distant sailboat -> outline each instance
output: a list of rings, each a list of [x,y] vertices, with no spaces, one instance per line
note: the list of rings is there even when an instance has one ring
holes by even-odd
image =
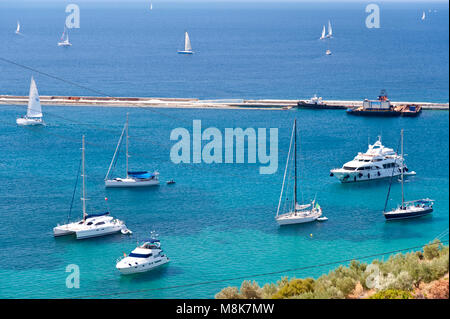
[[[180,54],[193,54],[194,52],[193,53],[188,32],[185,32],[185,43],[184,50],[180,51],[177,52]]]
[[[421,18],[422,21],[426,19],[426,15],[424,10]]]
[[[333,33],[332,32],[332,28],[330,20],[328,22],[328,33],[326,37],[329,38],[331,38]]]
[[[44,123],[42,119],[42,109],[36,84],[32,76],[30,85],[29,98],[27,112],[26,116],[16,119],[16,123],[19,125],[43,125]]]
[[[327,49],[329,50],[326,50],[326,55],[331,55],[332,54],[331,50]]]
[[[152,10],[153,9],[152,2],[150,2],[150,10]]]
[[[20,23],[21,22],[17,21],[17,27],[15,33],[16,34],[20,35],[21,34],[20,31],[20,26],[21,28]]]
[[[58,46],[60,46],[67,47],[73,45],[69,42],[69,38],[68,31],[65,26],[63,33],[61,37],[61,41],[59,43],[58,41]]]
[[[326,28],[324,24],[322,31],[322,33],[320,39],[321,40],[326,38]]]

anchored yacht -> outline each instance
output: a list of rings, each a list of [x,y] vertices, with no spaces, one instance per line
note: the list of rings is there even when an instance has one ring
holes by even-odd
[[[298,204],[297,199],[297,143],[296,120],[294,120],[294,124],[292,132],[289,150],[284,174],[282,187],[279,202],[275,219],[280,226],[285,225],[306,223],[316,221],[322,214],[322,209],[314,199],[308,204]],[[294,175],[293,198],[289,198],[291,194],[287,195],[283,203],[283,194],[285,189],[287,170],[288,172],[289,161],[293,161],[294,170],[293,177]],[[294,143],[294,154],[293,158],[290,157],[293,141]],[[287,209],[287,213],[280,213],[283,209]],[[289,178],[286,182],[289,183]]]
[[[368,150],[364,153],[360,153],[351,161],[344,164],[342,168],[332,169],[330,172],[330,176],[335,176],[343,183],[366,181],[387,178],[400,175],[403,171],[405,175],[416,175],[414,171],[409,172],[404,160],[403,156],[397,154],[393,149],[383,146],[381,142],[381,137],[372,145],[369,145]]]
[[[75,234],[77,239],[82,239],[107,235],[120,232],[124,234],[132,234],[130,232],[122,221],[109,216],[109,212],[98,214],[92,214],[90,215],[86,213],[86,205],[85,172],[84,158],[85,150],[85,141],[83,135],[82,144],[82,159],[81,163],[82,181],[82,206],[83,218],[79,221],[56,226],[53,230],[55,237],[67,235]],[[70,212],[68,218],[70,220]]]
[[[131,274],[144,272],[152,270],[169,262],[169,258],[165,255],[161,248],[159,239],[150,238],[152,239],[144,240],[143,244],[134,249],[127,257],[126,254],[123,258],[118,260],[116,267],[122,274]]]

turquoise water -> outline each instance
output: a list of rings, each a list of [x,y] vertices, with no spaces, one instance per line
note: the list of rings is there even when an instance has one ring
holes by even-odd
[[[191,110],[43,106],[47,127],[18,128],[14,119],[26,111],[23,106],[0,106],[0,144],[2,156],[0,160],[0,203],[0,298],[57,298],[87,296],[160,288],[233,277],[256,279],[261,283],[277,281],[282,275],[302,277],[317,276],[332,269],[334,265],[257,277],[253,275],[318,264],[421,245],[430,241],[449,227],[449,113],[445,111],[426,111],[418,118],[371,119],[347,116],[343,111]],[[434,19],[422,31],[414,16],[423,10],[419,3],[405,8],[391,7],[387,14],[404,11],[397,19],[385,20],[384,36],[351,27],[362,23],[345,10],[319,11],[320,7],[304,7],[313,15],[308,15],[299,7],[274,8],[273,4],[256,8],[219,5],[211,8],[198,4],[196,9],[168,4],[161,10],[157,32],[146,34],[156,38],[146,41],[142,23],[152,23],[146,17],[134,18],[136,24],[104,25],[84,17],[81,29],[73,32],[74,47],[66,51],[53,48],[59,34],[60,19],[51,12],[61,12],[52,6],[37,9],[35,18],[31,17],[32,10],[13,9],[30,18],[29,40],[39,44],[30,55],[31,43],[18,40],[0,48],[1,55],[87,85],[119,95],[195,96],[208,98],[251,97],[265,98],[309,96],[320,84],[322,96],[352,98],[376,95],[382,86],[398,99],[448,101],[448,7],[440,7]],[[178,127],[191,128],[193,119],[200,119],[204,128],[214,126],[222,131],[228,127],[279,128],[279,169],[275,175],[259,175],[258,164],[173,164],[169,159],[171,130]],[[385,145],[396,148],[401,128],[405,129],[405,149],[408,167],[418,173],[404,185],[407,198],[429,197],[436,200],[434,216],[410,221],[386,223],[382,213],[388,186],[386,181],[342,186],[328,171],[343,164],[381,135]],[[82,133],[86,135],[88,212],[109,210],[135,233],[132,237],[120,235],[81,241],[70,238],[52,238],[52,228],[67,217],[79,162]],[[300,135],[300,195],[306,200],[316,196],[329,222],[279,228],[274,221],[293,118],[298,120]],[[158,169],[163,183],[159,187],[137,190],[104,190],[103,180],[128,111],[130,115],[130,169]],[[156,230],[171,261],[165,268],[137,276],[123,277],[115,269],[115,260],[135,247],[137,238],[147,237],[151,230]],[[130,298],[211,298],[224,286],[240,284],[241,279],[192,287],[107,296]],[[320,55],[323,50],[315,47],[317,15],[326,20],[332,13],[335,24],[334,52],[345,49],[347,57],[336,53],[331,64]],[[0,93],[27,94],[30,72],[0,63]],[[175,54],[186,11],[195,15],[185,19],[192,24],[193,46],[200,52],[187,63]],[[393,37],[402,28],[418,33],[423,41],[415,41],[407,31],[397,40],[404,41],[399,50],[410,53],[406,60],[378,46],[367,48],[371,36],[383,39],[388,47],[394,46]],[[37,74],[37,83],[41,94],[91,94]],[[129,21],[139,9],[133,6],[129,8],[89,9],[86,14],[106,22],[113,13]],[[79,289],[66,289],[66,267],[76,263],[81,271]],[[16,17],[1,6],[1,38],[10,37],[4,17],[14,26]],[[400,184],[394,183],[390,208],[400,202]],[[350,43],[364,51],[359,61],[348,50]],[[74,219],[82,214],[78,191],[73,209]],[[96,42],[102,34],[108,44],[100,51]],[[278,39],[277,46],[267,46],[262,39]],[[366,38],[357,41],[353,32],[365,33]],[[362,16],[361,4],[349,7]],[[414,18],[414,23],[400,24],[399,19]],[[225,42],[234,43],[230,52],[224,52]],[[48,23],[40,25],[37,16],[48,17]],[[173,177],[177,183],[168,187],[164,181]],[[118,173],[124,168],[123,155],[118,162]],[[218,29],[223,33],[222,41],[218,41]],[[151,46],[155,51],[141,51]]]

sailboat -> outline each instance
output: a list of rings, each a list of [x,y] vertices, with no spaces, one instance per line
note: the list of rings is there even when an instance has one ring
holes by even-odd
[[[421,18],[422,21],[426,19],[426,15],[424,10]]]
[[[28,104],[26,116],[16,119],[16,123],[19,125],[43,125],[44,123],[42,119],[43,115],[38,92],[36,84],[32,76],[30,87]]]
[[[322,210],[318,203],[313,199],[310,204],[298,204],[297,199],[297,129],[296,120],[294,120],[294,125],[292,131],[289,149],[286,164],[281,192],[276,215],[275,218],[277,222],[280,226],[284,225],[306,223],[315,221],[322,216]],[[293,200],[291,203],[287,197],[286,199],[285,206],[287,206],[288,212],[286,213],[280,214],[284,190],[289,163],[291,155],[290,157],[293,141],[294,143],[294,179]]]
[[[324,24],[323,26],[322,33],[320,38],[318,39],[322,40],[326,38],[326,28]]]
[[[16,29],[15,34],[20,35],[21,34],[20,31],[20,26],[21,28],[20,23],[21,22],[17,21],[17,25]]]
[[[147,171],[129,171],[129,167],[128,160],[130,156],[128,152],[129,147],[129,143],[128,126],[129,128],[128,113],[127,115],[127,119],[118,142],[115,152],[112,159],[107,173],[105,177],[105,187],[139,187],[159,185],[159,181],[158,177],[159,173],[155,172],[151,173]],[[122,143],[123,137],[125,133],[126,137],[126,178],[114,178],[110,179],[109,176],[116,162],[116,157]]]
[[[327,49],[326,51],[326,55],[331,55],[332,54],[331,50]]]
[[[193,54],[193,53],[189,37],[188,32],[185,32],[185,43],[184,50],[178,51],[179,54]]]
[[[387,196],[383,213],[387,220],[395,220],[402,219],[419,217],[427,215],[433,212],[433,207],[434,201],[428,198],[416,200],[405,202],[404,195],[404,169],[401,170],[401,183],[402,201],[400,206],[386,213],[386,209],[389,198],[390,190],[392,182],[392,177],[391,182]],[[401,159],[404,156],[403,151],[403,128],[401,131]]]
[[[150,10],[152,10],[153,9],[152,2],[150,2]]]
[[[83,239],[108,235],[120,232],[124,234],[131,234],[131,231],[127,229],[127,228],[123,221],[116,219],[109,215],[109,212],[97,214],[87,214],[86,209],[86,202],[85,171],[85,138],[83,134],[82,141],[82,156],[81,165],[82,187],[82,195],[81,199],[82,203],[82,218],[80,221],[69,223],[70,213],[68,217],[68,223],[63,225],[58,225],[52,229],[55,237],[67,235],[75,234],[77,239]]]
[[[63,33],[61,37],[61,41],[59,43],[58,41],[58,46],[67,47],[73,45],[69,42],[69,38],[68,31],[65,26]]]
[[[326,37],[328,38],[332,38],[332,33],[333,35],[332,30],[332,28],[330,20],[328,22],[328,33]]]

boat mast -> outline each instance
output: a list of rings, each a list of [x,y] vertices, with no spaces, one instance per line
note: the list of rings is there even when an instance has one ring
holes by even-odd
[[[86,200],[85,181],[85,137],[83,134],[82,139],[82,199],[81,197],[82,202],[83,220],[86,216],[86,206],[85,202]]]
[[[283,177],[283,181],[281,191],[278,205],[277,209],[277,213],[276,216],[278,217],[281,205],[282,197],[284,189],[287,171],[288,166],[290,158],[291,151],[292,145],[293,136],[294,132],[294,128],[293,126],[292,131],[289,145],[288,156],[287,154],[286,164]]]
[[[128,155],[129,142],[128,125],[128,117],[129,113],[127,113],[126,128],[126,175],[127,179],[129,177],[128,172],[128,165],[129,153]]]
[[[402,209],[404,206],[404,159],[403,142],[403,128],[401,131],[401,156],[402,160],[401,171],[401,181],[402,199]]]
[[[295,169],[294,190],[294,210],[296,210],[297,200],[297,133],[296,118],[294,121],[294,135],[295,133],[294,140],[294,165]]]

